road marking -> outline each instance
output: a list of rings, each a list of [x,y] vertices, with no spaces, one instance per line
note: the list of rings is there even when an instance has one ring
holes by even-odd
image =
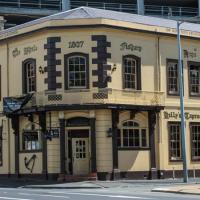
[[[107,194],[103,195],[105,194],[88,193],[78,193],[74,192],[76,193],[70,192],[58,192],[54,191],[56,192],[50,192],[48,193],[56,194],[60,193],[61,194],[66,194],[71,195],[69,194],[75,195],[90,196],[97,196],[102,197],[117,198],[122,198],[137,199],[150,199],[152,198],[140,197],[134,196],[118,195],[113,195],[109,194],[105,195]]]
[[[1,197],[0,195],[0,199],[4,199],[15,200],[32,200],[30,199],[24,199],[20,198],[6,197]],[[29,193],[29,195],[30,195],[30,194]]]
[[[56,195],[57,196],[53,195],[37,194],[31,194],[31,196],[35,195],[36,196],[51,197],[58,198],[64,198],[68,199],[71,197],[65,196],[58,196]],[[30,196],[30,194],[26,193],[17,193],[20,195],[26,195]]]

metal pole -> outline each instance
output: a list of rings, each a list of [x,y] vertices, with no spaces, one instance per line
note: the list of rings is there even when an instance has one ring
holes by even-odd
[[[183,180],[186,184],[188,181],[188,175],[187,164],[186,147],[186,138],[185,125],[184,102],[183,85],[183,73],[182,56],[181,40],[180,31],[180,25],[184,22],[181,22],[177,21],[177,31],[178,49],[178,54],[179,58],[178,59],[179,83],[180,102],[181,118],[181,148],[182,152],[183,166],[183,175],[184,175]]]

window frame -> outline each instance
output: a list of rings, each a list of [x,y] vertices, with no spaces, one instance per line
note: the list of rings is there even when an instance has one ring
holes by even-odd
[[[36,59],[30,58],[27,59],[22,62],[22,92],[23,94],[32,93],[37,91],[37,78],[36,63]],[[35,91],[28,91],[27,78],[27,64],[29,64],[29,63],[33,64],[33,66],[35,70],[35,76],[34,80],[35,84]]]
[[[125,120],[127,121],[123,121],[121,126],[118,132],[118,133],[120,136],[120,138],[117,134],[117,140],[120,140],[120,145],[117,144],[118,148],[118,150],[149,150],[150,148],[149,143],[149,139],[148,128],[146,127],[142,127],[141,128],[140,123],[136,122],[138,121],[132,120]],[[125,146],[123,145],[124,137],[124,130],[139,130],[139,146]],[[146,132],[146,146],[142,146],[142,133],[144,129]],[[125,126],[123,125],[127,122],[131,122],[139,124],[139,126]],[[129,141],[128,142],[129,144]]]
[[[0,167],[4,166],[3,165],[3,126],[1,126],[0,129]]]
[[[172,121],[168,122],[168,153],[169,161],[172,162],[182,162],[182,156],[181,141],[182,143],[181,139],[182,135],[181,137],[181,122],[173,122],[175,121],[171,122]],[[173,126],[171,125],[176,125],[176,126],[178,125],[179,127],[180,139],[179,143],[180,141],[180,158],[176,159],[173,160],[171,157],[171,152],[170,154],[171,150],[171,146],[170,142],[171,142],[170,138],[171,134],[170,136],[171,132],[170,131],[170,126]]]
[[[166,79],[167,85],[167,95],[172,96],[179,96],[179,70],[178,66],[179,68],[178,64],[178,60],[176,59],[171,59],[167,58],[166,61],[166,75],[167,81]],[[169,87],[169,75],[168,73],[169,67],[168,63],[177,63],[177,90],[178,88],[177,92],[170,92]]]
[[[42,135],[41,131],[33,130],[24,130],[22,133],[22,141],[21,139],[22,143],[21,148],[22,150],[19,152],[42,152]],[[28,134],[37,134],[38,136],[38,140],[40,147],[41,148],[33,149],[32,148],[32,141],[34,140],[31,140],[31,149],[26,149],[25,139],[25,135],[26,135]]]
[[[122,88],[126,90],[142,90],[141,74],[141,58],[137,56],[130,54],[126,55],[123,55],[122,60]],[[126,88],[125,85],[125,66],[124,62],[126,58],[131,58],[135,60],[136,62],[136,88]]]
[[[188,61],[188,80],[189,94],[190,97],[200,97],[200,62]],[[190,70],[191,66],[195,66],[199,67],[199,93],[197,94],[192,94],[191,89],[191,83],[190,85],[191,81],[190,83],[191,79],[190,74]]]
[[[64,80],[65,90],[70,90],[85,89],[89,89],[89,80],[90,82],[89,75],[89,54],[78,52],[74,52],[72,53],[71,53],[64,55]],[[84,57],[86,61],[86,86],[84,87],[69,87],[69,68],[68,61],[70,57],[77,57],[75,56],[80,57]]]
[[[192,130],[192,126],[197,126],[197,124],[200,128],[200,122],[191,122],[189,123],[190,131],[190,145],[191,157],[191,161],[194,162],[199,162],[200,160],[200,155],[198,158],[194,158],[193,155],[193,143]]]

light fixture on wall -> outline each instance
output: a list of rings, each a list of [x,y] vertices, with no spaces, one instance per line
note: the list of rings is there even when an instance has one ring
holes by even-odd
[[[43,69],[40,65],[39,68],[39,72],[40,74],[44,74],[44,67]]]

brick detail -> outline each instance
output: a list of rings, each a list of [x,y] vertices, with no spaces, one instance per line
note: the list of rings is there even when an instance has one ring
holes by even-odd
[[[97,58],[92,59],[92,64],[97,64],[97,70],[93,70],[92,72],[92,76],[96,76],[98,77],[98,81],[97,82],[93,82],[93,87],[104,88],[105,88],[108,86],[108,82],[112,82],[111,77],[108,76],[107,71],[111,70],[111,65],[108,65],[107,63],[107,59],[111,58],[111,54],[107,52],[107,48],[110,47],[111,47],[111,42],[108,42],[107,40],[107,36],[105,35],[92,35],[92,41],[96,41],[97,42],[97,46],[96,47],[92,47],[92,52],[98,53],[97,54]]]
[[[56,43],[61,42],[61,38],[59,37],[49,37],[48,39],[47,37],[47,42],[48,43],[44,44],[44,49],[48,50],[47,51],[47,55],[44,56],[44,61],[48,62],[47,63],[47,65],[44,69],[45,72],[47,72],[47,77],[44,81],[47,86],[48,90],[55,90],[59,88],[62,88],[62,84],[57,82],[56,78],[61,76],[61,71],[57,71],[56,68],[57,65],[61,65],[61,61],[60,59],[56,59],[56,54],[60,54],[61,52],[61,48],[56,48]]]

